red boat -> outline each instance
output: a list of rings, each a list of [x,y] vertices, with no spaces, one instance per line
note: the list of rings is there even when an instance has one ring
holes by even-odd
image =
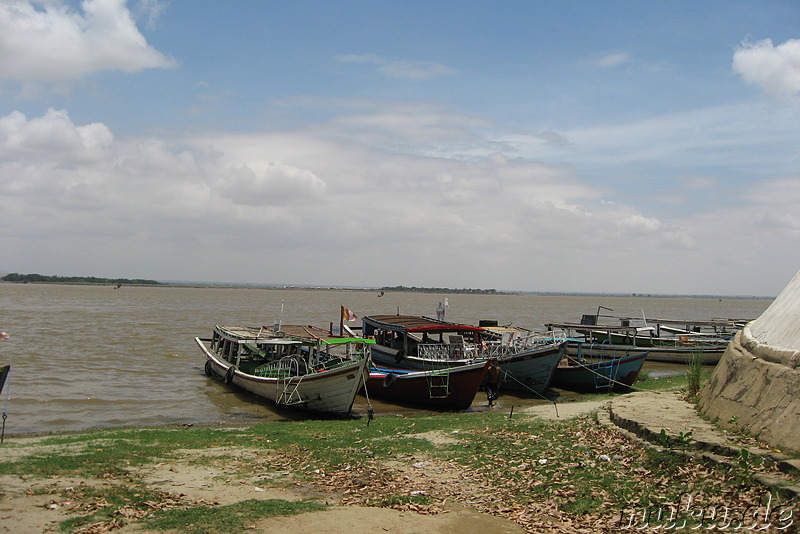
[[[434,409],[453,410],[464,410],[470,407],[492,362],[489,360],[448,368],[422,371],[385,367],[372,367],[366,382],[367,391],[370,396],[400,403],[416,405]]]

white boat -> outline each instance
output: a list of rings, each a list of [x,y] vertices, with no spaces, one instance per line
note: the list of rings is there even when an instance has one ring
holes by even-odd
[[[349,416],[357,393],[364,384],[369,372],[368,346],[375,341],[366,339],[333,337],[323,331],[301,326],[284,325],[278,330],[271,327],[215,326],[211,338],[194,338],[206,357],[205,371],[208,376],[223,379],[225,383],[240,387],[279,406],[297,408],[317,414],[344,417]]]

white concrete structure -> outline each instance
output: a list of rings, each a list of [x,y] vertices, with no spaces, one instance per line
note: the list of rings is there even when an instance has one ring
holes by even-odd
[[[715,369],[711,379],[701,392],[699,402],[702,413],[721,424],[746,432],[775,447],[800,451],[800,271],[763,314],[743,328],[729,345]]]

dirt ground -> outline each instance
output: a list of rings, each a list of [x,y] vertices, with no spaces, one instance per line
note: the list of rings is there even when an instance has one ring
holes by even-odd
[[[403,534],[416,533],[453,534],[476,528],[486,534],[514,534],[526,532],[521,526],[509,519],[482,512],[470,505],[460,503],[465,498],[485,501],[488,497],[461,477],[455,466],[436,464],[425,458],[408,458],[391,467],[392,473],[400,473],[384,484],[405,487],[405,491],[440,495],[444,489],[454,497],[436,510],[406,505],[398,509],[359,506],[358,486],[374,485],[381,473],[332,474],[328,480],[321,476],[315,483],[299,485],[288,470],[269,472],[257,469],[249,480],[240,476],[241,462],[264,461],[263,452],[226,448],[205,450],[186,450],[178,462],[153,464],[130,473],[136,480],[167,495],[161,506],[169,506],[171,500],[176,504],[213,505],[230,504],[250,499],[313,500],[330,506],[326,511],[265,519],[248,526],[248,532],[280,532],[286,534],[315,532],[358,534],[391,533]],[[0,533],[41,533],[57,531],[59,522],[77,515],[83,515],[104,503],[82,498],[82,488],[125,484],[124,480],[85,480],[61,478],[42,479],[14,476],[0,477]],[[135,522],[121,527],[100,524],[84,527],[87,534],[113,531],[122,534],[151,534]],[[14,456],[37,450],[36,440],[31,438],[29,447],[13,450]],[[446,440],[447,436],[430,435],[420,439]]]
[[[384,465],[385,469],[357,471],[346,468],[334,473],[321,473],[312,481],[299,482],[291,473],[292,458],[265,458],[264,451],[220,447],[208,449],[180,451],[180,460],[153,464],[131,470],[128,479],[79,480],[59,477],[47,479],[19,476],[0,476],[0,533],[41,533],[57,531],[58,523],[71,517],[83,515],[103,505],[102,499],[87,496],[83,489],[108,487],[134,480],[164,494],[162,502],[153,504],[155,510],[173,506],[230,504],[252,499],[311,500],[329,505],[326,511],[264,519],[248,526],[247,532],[297,534],[317,531],[336,534],[413,533],[453,534],[470,531],[485,534],[520,534],[526,532],[578,532],[564,527],[555,516],[550,516],[545,503],[536,510],[535,519],[522,520],[518,515],[532,510],[504,510],[495,495],[456,465],[423,457],[404,457]],[[424,494],[433,497],[437,505],[426,506],[407,504],[390,507],[363,507],[366,488],[371,492],[383,489],[389,494]],[[560,406],[557,413],[553,406],[526,407],[525,412],[546,418],[569,418],[597,409],[598,403],[577,403]],[[84,534],[114,531],[120,534],[152,534],[136,523],[135,511],[131,509],[128,525],[99,524],[82,526]],[[36,437],[15,440],[17,447],[4,449],[4,460],[45,451]],[[435,432],[416,436],[438,444],[455,440],[451,435]]]

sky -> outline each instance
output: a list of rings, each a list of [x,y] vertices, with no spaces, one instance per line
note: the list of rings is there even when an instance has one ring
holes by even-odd
[[[0,0],[0,272],[206,282],[358,287],[406,286],[491,289],[515,291],[776,296],[800,269],[800,5],[797,0],[619,1],[350,1]]]

